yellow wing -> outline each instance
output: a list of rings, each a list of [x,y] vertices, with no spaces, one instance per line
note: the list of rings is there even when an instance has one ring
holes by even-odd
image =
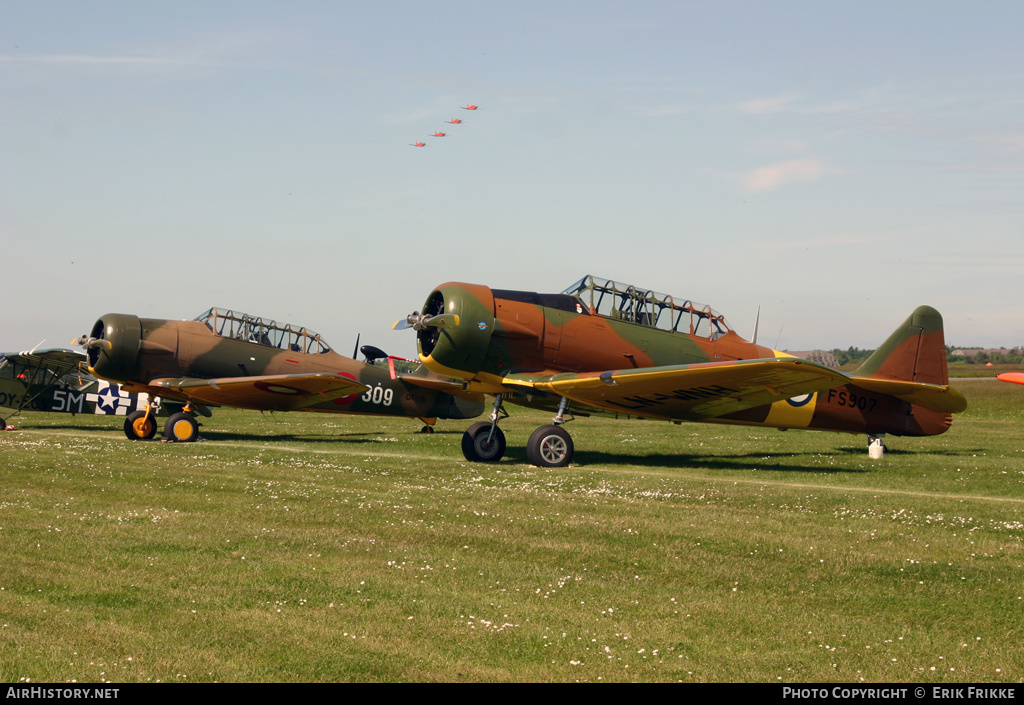
[[[207,404],[251,409],[289,411],[348,395],[365,392],[369,387],[350,378],[334,373],[315,373],[311,374],[274,375],[209,379],[175,378],[156,379],[150,382],[149,387],[172,392],[174,396],[178,396]]]
[[[852,379],[840,372],[799,358],[772,358],[764,359],[707,363],[574,374],[570,373],[541,377],[510,375],[503,380],[510,389],[528,394],[534,391],[561,396],[590,407],[640,416],[697,421],[712,418],[785,399],[850,383]]]

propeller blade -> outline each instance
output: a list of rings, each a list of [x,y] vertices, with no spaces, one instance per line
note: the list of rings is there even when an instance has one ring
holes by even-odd
[[[428,327],[447,329],[457,327],[461,321],[457,314],[442,314],[429,317],[423,321],[423,326]]]
[[[428,328],[440,328],[445,329],[457,327],[460,322],[460,317],[456,314],[425,315],[418,312],[414,312],[402,320],[398,321],[393,325],[393,329],[398,330],[406,329],[411,327],[415,330],[422,331]]]

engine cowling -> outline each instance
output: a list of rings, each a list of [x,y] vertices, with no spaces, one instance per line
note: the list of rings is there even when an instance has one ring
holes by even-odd
[[[494,329],[494,300],[491,290],[487,286],[459,283],[446,283],[436,288],[428,297],[422,310],[423,316],[436,316],[453,313],[459,317],[459,325],[440,327],[426,327],[418,332],[417,337],[420,361],[430,369],[438,373],[470,381],[481,370]]]
[[[103,378],[121,381],[130,379],[138,364],[142,333],[141,321],[137,316],[125,314],[106,314],[96,321],[92,329],[91,337],[86,344],[89,365],[96,375]]]

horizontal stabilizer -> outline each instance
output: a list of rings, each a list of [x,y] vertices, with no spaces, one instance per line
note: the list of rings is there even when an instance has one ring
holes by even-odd
[[[941,413],[957,413],[963,411],[967,408],[967,402],[961,393],[947,385],[942,385],[854,376],[850,382],[866,390],[889,395],[910,403]]]

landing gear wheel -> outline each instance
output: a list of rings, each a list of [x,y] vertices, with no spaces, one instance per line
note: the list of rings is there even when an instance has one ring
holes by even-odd
[[[496,462],[503,457],[506,447],[506,443],[504,435],[500,428],[495,426],[490,442],[488,440],[492,425],[490,422],[478,422],[470,427],[464,434],[462,440],[462,450],[465,458],[472,462],[480,462],[491,463]]]
[[[526,446],[527,460],[533,465],[540,467],[565,467],[571,462],[574,451],[574,445],[569,433],[559,426],[553,425],[548,425],[539,428],[532,433]]]
[[[151,439],[155,436],[157,429],[157,424],[153,414],[148,414],[142,410],[136,410],[127,416],[123,426],[126,437],[131,440],[147,440]]]
[[[167,419],[164,429],[164,440],[171,442],[193,442],[199,439],[199,425],[192,415],[184,412],[180,412],[172,415]]]
[[[420,433],[425,434],[432,434],[435,432],[433,427],[429,425],[426,425],[422,428]]]
[[[0,419],[0,431],[6,430],[6,423],[5,419],[1,418]]]

